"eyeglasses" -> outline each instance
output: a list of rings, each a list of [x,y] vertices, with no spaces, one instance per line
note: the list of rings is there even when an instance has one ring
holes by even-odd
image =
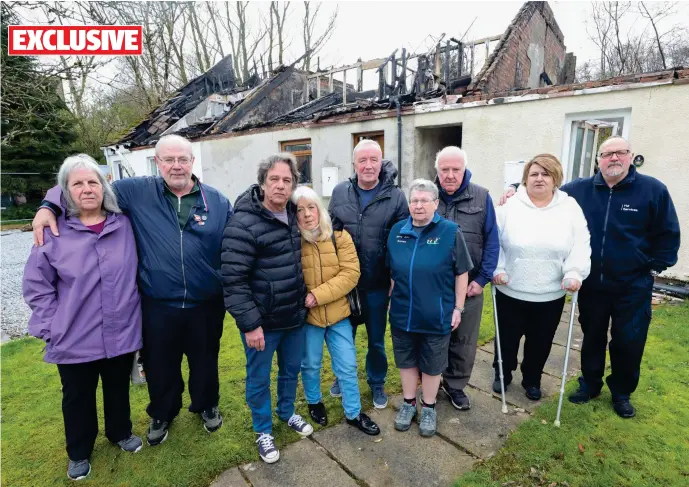
[[[618,158],[628,155],[630,152],[630,150],[617,150],[619,151],[603,152],[598,155],[602,159],[610,159],[613,155],[617,154]]]
[[[191,159],[187,157],[180,157],[176,158],[172,157],[167,157],[163,159],[159,159],[165,164],[168,165],[172,165],[176,162],[183,166],[187,166],[187,165],[191,164]]]
[[[436,199],[414,199],[410,200],[410,206],[416,206],[420,204],[424,206],[432,202],[436,201]]]

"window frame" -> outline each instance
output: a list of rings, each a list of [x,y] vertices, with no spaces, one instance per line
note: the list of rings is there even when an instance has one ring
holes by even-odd
[[[576,134],[576,124],[582,122],[599,122],[612,123],[610,119],[622,119],[621,136],[629,140],[631,125],[632,107],[626,107],[618,109],[570,113],[565,115],[561,152],[561,160],[563,168],[564,179],[563,183],[569,182],[573,180],[571,172],[573,168],[574,147],[577,138],[572,136]],[[597,134],[594,143],[594,151],[597,147]],[[583,135],[586,136],[586,130]],[[593,171],[593,165],[590,170]]]
[[[299,157],[310,156],[308,172],[309,170],[308,181],[302,183],[297,181],[297,184],[307,185],[308,186],[313,187],[313,165],[312,167],[313,157],[312,153],[313,147],[311,138],[304,138],[302,139],[298,139],[283,141],[280,142],[280,151],[289,153],[293,155],[297,158]],[[308,150],[303,150],[291,151],[287,149],[288,146],[301,145],[305,145],[307,144],[312,148]],[[300,169],[300,178],[301,180],[302,173]]]
[[[361,137],[378,142],[381,148],[383,159],[385,156],[385,130],[377,130],[375,131],[371,131],[355,133],[352,133],[352,152],[360,141],[359,138]],[[381,141],[377,140],[380,136]]]

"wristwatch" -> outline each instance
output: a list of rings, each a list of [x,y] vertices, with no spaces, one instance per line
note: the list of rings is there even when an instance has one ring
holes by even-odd
[[[464,309],[463,307],[459,307],[456,306],[453,308],[461,313],[459,314],[463,314],[464,313]]]

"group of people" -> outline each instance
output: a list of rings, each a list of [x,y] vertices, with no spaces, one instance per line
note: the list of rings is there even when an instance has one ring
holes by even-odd
[[[223,424],[219,403],[218,355],[226,310],[237,323],[246,356],[246,394],[260,458],[271,464],[280,458],[272,433],[271,372],[273,357],[277,354],[277,416],[299,435],[310,436],[314,427],[294,410],[300,372],[311,421],[323,426],[329,423],[320,385],[324,343],[328,347],[335,377],[329,395],[341,398],[347,423],[369,435],[379,435],[380,427],[362,411],[354,340],[360,323],[367,331],[366,375],[374,408],[387,408],[385,335],[389,317],[395,363],[400,372],[404,397],[393,426],[406,432],[417,415],[421,436],[433,436],[437,427],[436,396],[441,389],[456,409],[467,410],[472,404],[465,391],[474,363],[486,283],[498,286],[497,304],[507,386],[516,367],[520,339],[526,336],[521,382],[529,399],[541,398],[540,381],[568,291],[579,291],[583,337],[581,387],[569,400],[582,403],[601,393],[608,322],[611,317],[613,373],[608,379],[616,412],[623,417],[634,416],[629,396],[636,387],[650,313],[652,275],[676,263],[680,229],[670,196],[662,182],[635,172],[628,142],[615,136],[600,147],[598,175],[563,185],[562,167],[556,157],[542,153],[527,163],[519,189],[507,191],[496,210],[487,190],[471,181],[466,152],[450,145],[436,155],[437,180],[416,179],[408,189],[409,201],[395,184],[396,170],[375,141],[362,140],[353,151],[354,176],[336,185],[327,210],[315,190],[297,184],[299,177],[295,157],[287,153],[273,155],[258,164],[258,180],[231,205],[223,195],[194,177],[191,144],[181,136],[163,136],[154,148],[161,177],[124,178],[109,186],[94,161],[84,154],[67,159],[34,220],[35,244],[25,270],[24,295],[33,312],[28,331],[46,342],[45,361],[57,364],[63,386],[63,409],[70,479],[84,478],[90,471],[89,459],[98,431],[95,396],[99,375],[103,385],[106,437],[126,451],[138,452],[144,442],[131,432],[128,385],[134,352],[141,349],[149,393],[147,443],[162,444],[182,406],[182,357],[188,356],[190,412],[198,413],[205,431],[216,432]],[[420,413],[416,403],[419,379],[421,383]],[[496,361],[496,391],[500,390]]]

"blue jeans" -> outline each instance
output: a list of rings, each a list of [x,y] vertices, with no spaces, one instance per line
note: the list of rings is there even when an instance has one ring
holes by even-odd
[[[273,355],[277,352],[278,371],[277,392],[277,406],[276,411],[279,418],[286,422],[294,413],[294,406],[299,372],[304,353],[304,326],[288,330],[264,332],[265,348],[262,352],[247,346],[244,333],[240,333],[246,356],[246,399],[252,413],[253,432],[272,434],[272,424],[270,378]]]
[[[320,374],[322,363],[324,340],[327,345],[331,358],[332,368],[338,380],[342,393],[342,402],[345,414],[348,419],[355,419],[361,411],[361,405],[357,374],[356,352],[353,340],[351,322],[346,318],[337,323],[325,328],[309,324],[305,325],[305,335],[306,349],[301,368],[303,386],[306,399],[309,404],[315,404],[321,402],[322,396],[320,386]]]
[[[365,301],[365,308],[367,312],[365,325],[368,337],[368,349],[366,360],[367,382],[372,388],[375,386],[382,386],[385,382],[388,366],[385,347],[385,332],[387,324],[387,314],[389,301],[388,290],[380,290],[366,291],[362,293]],[[357,328],[353,328],[353,333],[355,338]]]

